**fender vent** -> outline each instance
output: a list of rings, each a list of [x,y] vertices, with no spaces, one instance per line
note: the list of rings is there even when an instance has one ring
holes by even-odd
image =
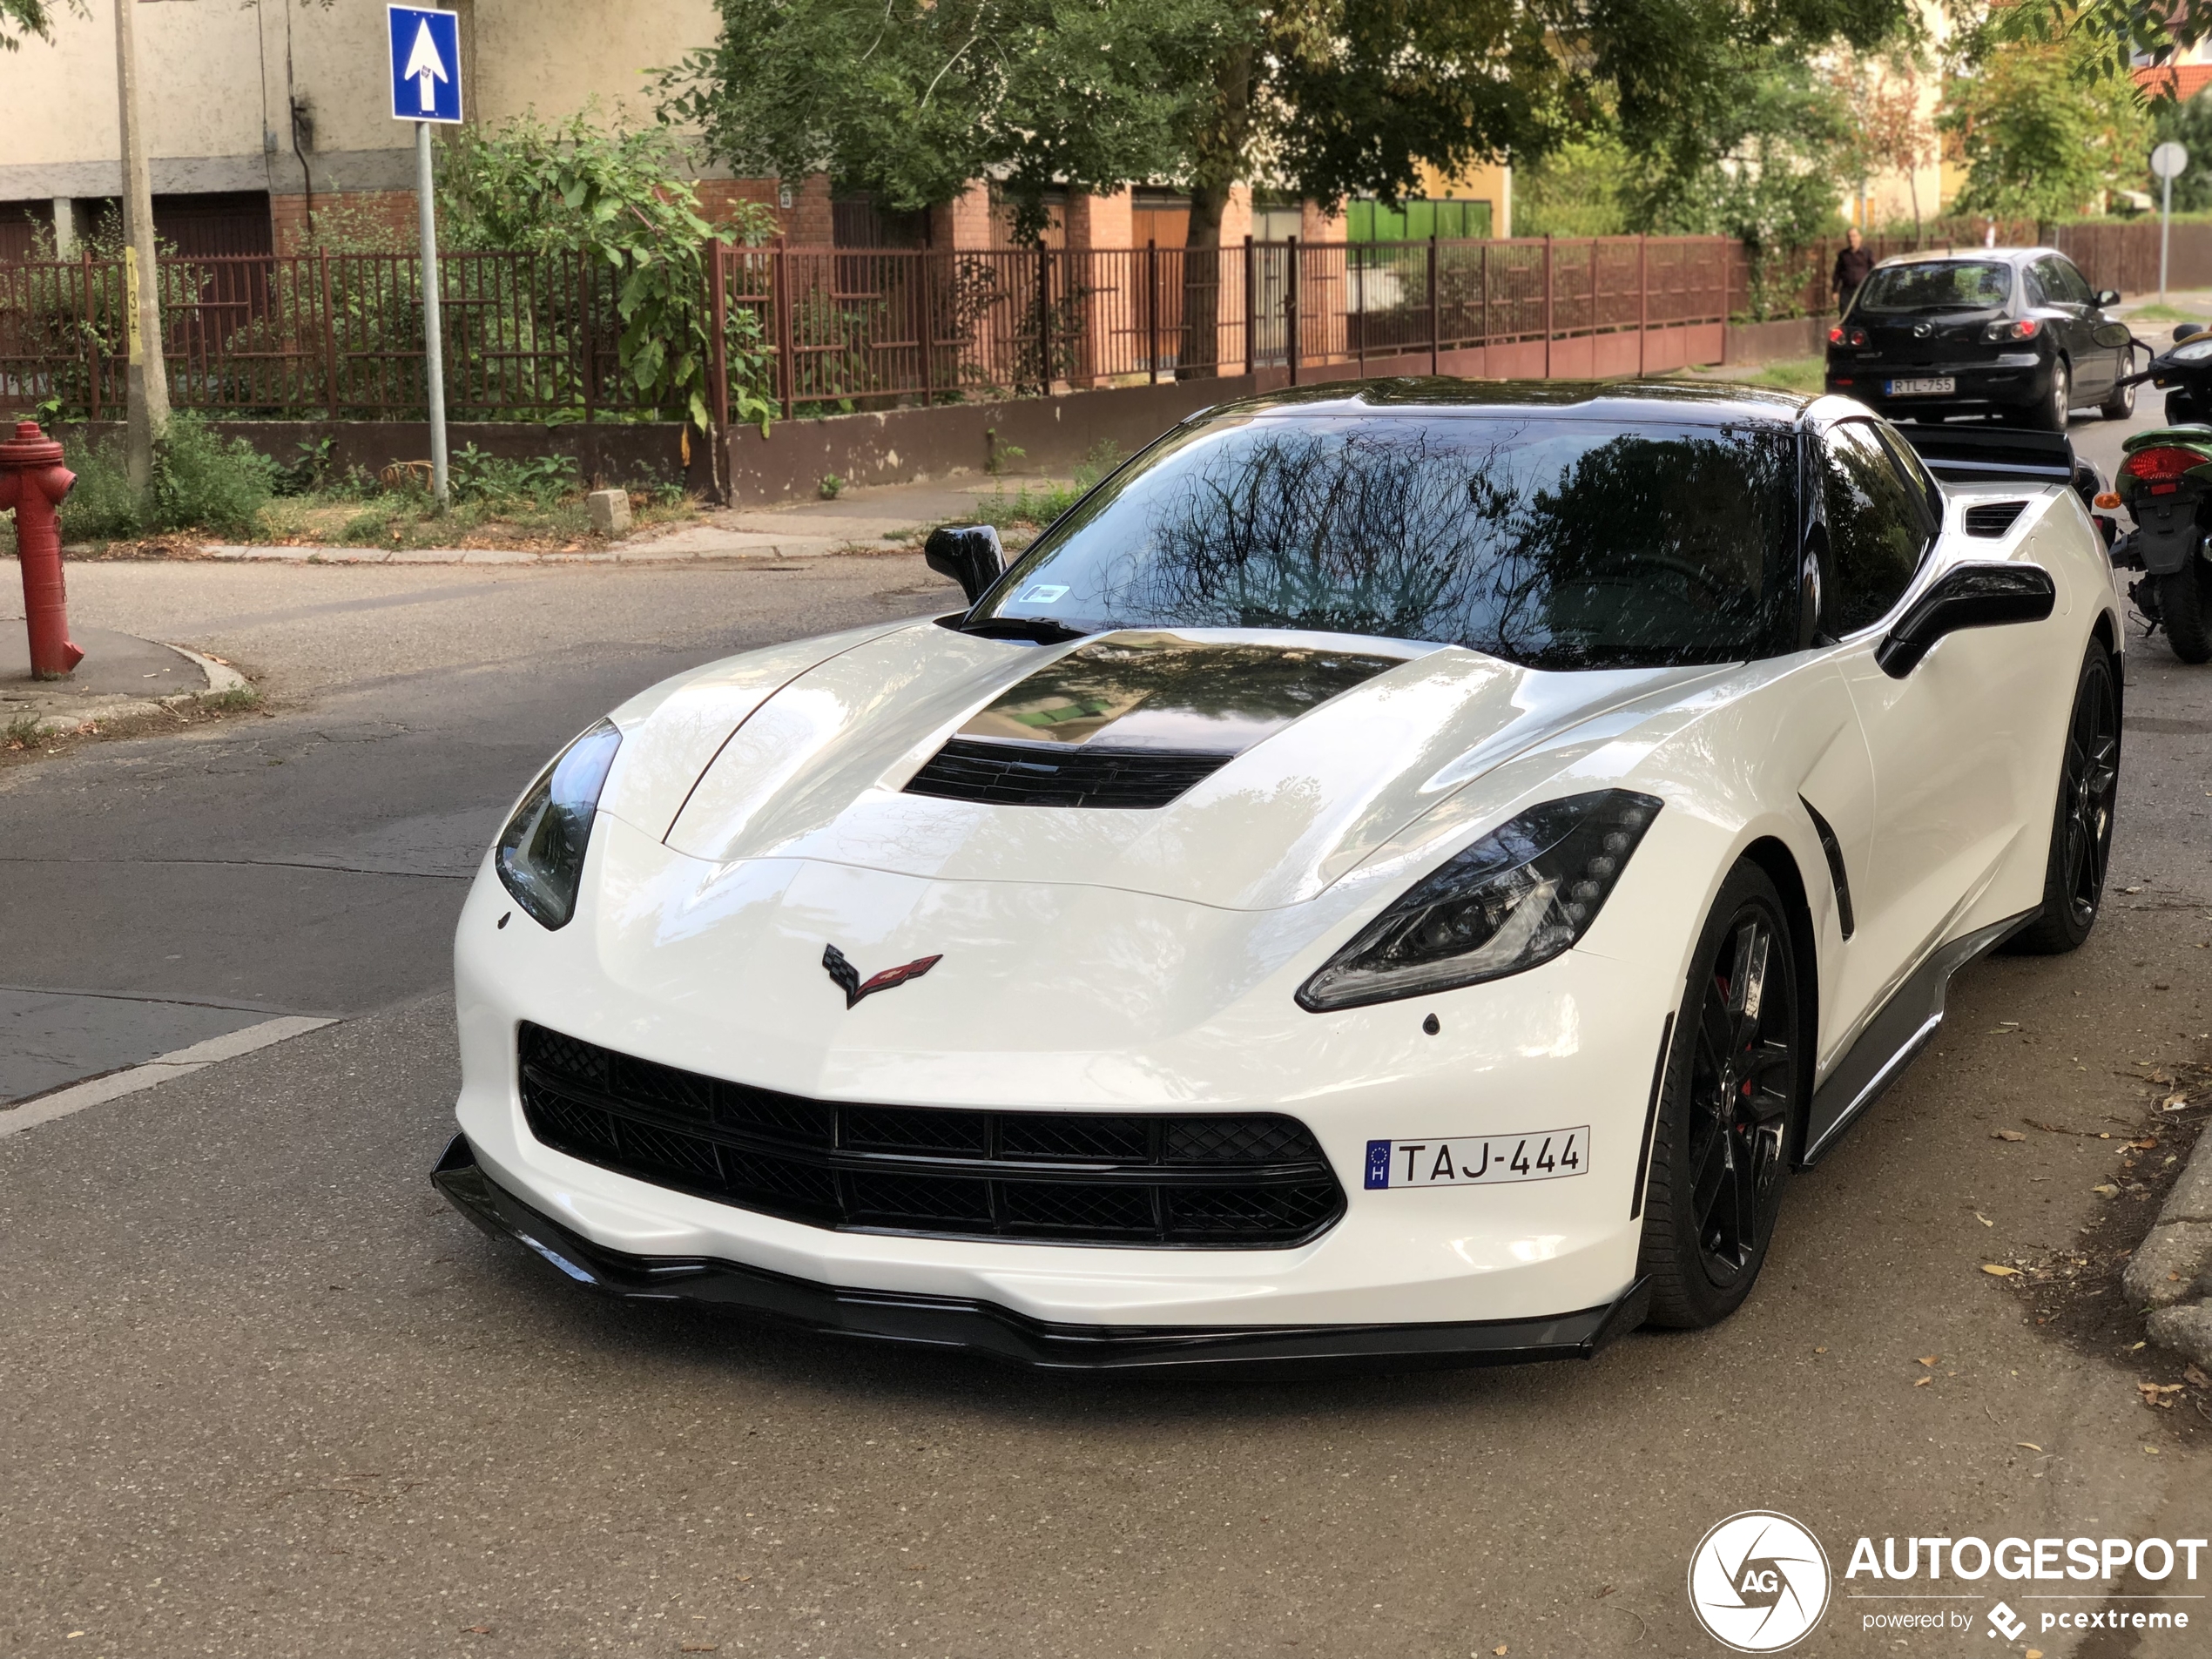
[[[2028,504],[2023,500],[1979,503],[1968,507],[1963,516],[1966,533],[1973,536],[1996,538],[2004,536]]]
[[[817,1102],[648,1062],[524,1022],[518,1030],[518,1093],[531,1134],[545,1146],[649,1183],[812,1226],[841,1231],[1157,1248],[1285,1249],[1317,1238],[1345,1213],[1345,1194],[1312,1133],[1299,1121],[1273,1113],[1143,1116],[950,1109]]]
[[[1051,743],[1028,744],[954,738],[906,785],[906,792],[990,804],[1139,809],[1163,807],[1235,757],[1225,753],[1096,747]]]
[[[1854,932],[1854,917],[1846,868],[1839,840],[1831,826],[1820,813],[1801,796],[1800,799],[1814,826],[1830,870],[1837,902],[1840,934],[1847,941]]]

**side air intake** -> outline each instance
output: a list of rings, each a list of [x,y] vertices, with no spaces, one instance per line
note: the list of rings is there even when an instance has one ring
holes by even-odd
[[[1965,529],[1967,535],[1980,537],[1998,538],[2004,536],[2027,505],[2024,500],[1976,503],[1968,507],[1964,515]]]

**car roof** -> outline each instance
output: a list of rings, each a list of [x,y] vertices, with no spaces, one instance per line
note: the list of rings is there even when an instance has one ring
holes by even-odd
[[[1189,417],[1194,422],[1227,416],[1298,416],[1325,418],[1398,413],[1446,416],[1494,417],[1518,415],[1642,422],[1714,425],[1755,421],[1795,425],[1813,399],[1779,388],[1698,381],[1477,380],[1440,376],[1375,379],[1286,389],[1220,404]]]
[[[2005,263],[2015,266],[2044,256],[2068,257],[2060,249],[2047,246],[2020,247],[1973,247],[1928,250],[1892,255],[1879,261],[1878,268],[1914,264],[1969,261]]]

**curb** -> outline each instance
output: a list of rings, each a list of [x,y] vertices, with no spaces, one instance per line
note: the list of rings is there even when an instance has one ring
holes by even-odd
[[[157,698],[125,697],[88,698],[82,707],[38,716],[30,728],[33,736],[78,732],[89,721],[140,716],[183,707],[206,698],[241,693],[252,696],[251,687],[241,673],[230,665],[172,642],[151,641],[188,659],[199,668],[207,683],[203,688]]]
[[[213,561],[319,564],[561,566],[584,564],[689,563],[718,561],[745,562],[826,557],[850,550],[869,551],[837,538],[801,536],[782,541],[764,537],[746,543],[697,547],[670,547],[657,542],[590,552],[537,552],[523,550],[440,548],[391,549],[341,547],[206,544],[202,552]]]
[[[2147,1332],[2151,1340],[2212,1370],[2212,1126],[2201,1132],[2190,1157],[2142,1244],[2134,1251],[2122,1277],[2122,1291],[2130,1304],[2147,1313]]]

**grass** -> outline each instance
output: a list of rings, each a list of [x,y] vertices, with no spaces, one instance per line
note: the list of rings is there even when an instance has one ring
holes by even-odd
[[[1009,496],[1002,483],[990,496],[977,496],[974,519],[1001,529],[1048,525],[1065,513],[1101,480],[1121,464],[1120,447],[1110,440],[1100,442],[1075,469],[1070,484],[1042,483],[1034,489],[1025,482]]]
[[[2128,320],[2174,322],[2205,320],[2205,312],[2202,309],[2192,311],[2180,309],[2169,305],[2155,302],[2136,308],[2128,313]]]
[[[1730,376],[1748,384],[1770,386],[1809,395],[1817,395],[1824,389],[1825,356],[1811,356],[1768,364],[1751,374]]]

